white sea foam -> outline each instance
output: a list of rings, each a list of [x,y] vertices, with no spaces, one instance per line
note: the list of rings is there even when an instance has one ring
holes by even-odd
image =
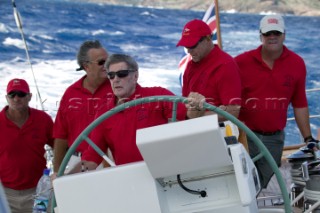
[[[24,49],[25,45],[24,47],[24,42],[20,39],[10,38],[12,37],[8,37],[4,40],[3,44],[7,46],[14,46],[20,49]]]
[[[0,76],[2,80],[0,83],[0,96],[5,97],[6,86],[9,80],[13,78],[22,78],[28,81],[33,98],[30,103],[30,106],[36,108],[41,109],[40,99],[38,95],[37,86],[40,93],[41,99],[43,103],[44,109],[46,111],[54,118],[56,115],[60,100],[66,88],[83,76],[86,72],[76,72],[75,69],[78,66],[75,60],[49,60],[36,63],[32,66],[36,81],[35,83],[30,65],[25,62],[5,63],[0,63]],[[139,83],[143,86],[161,86],[167,88],[173,87],[179,90],[178,80],[174,83],[172,83],[172,79],[178,79],[178,74],[175,70],[151,69],[141,67],[139,75]],[[0,106],[6,105],[6,101],[5,98],[0,98]]]

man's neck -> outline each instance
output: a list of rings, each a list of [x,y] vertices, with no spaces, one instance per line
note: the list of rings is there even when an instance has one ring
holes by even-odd
[[[29,111],[28,109],[20,110],[16,110],[8,108],[6,111],[6,114],[7,118],[17,125],[20,129],[23,126],[29,117]]]
[[[107,80],[107,79],[96,80],[92,80],[88,78],[88,75],[83,81],[83,87],[90,91],[93,94],[99,86]]]
[[[267,64],[270,69],[272,69],[275,61],[276,59],[280,58],[281,55],[283,51],[283,47],[281,50],[275,51],[268,51],[263,48],[262,48],[261,52],[262,60]]]

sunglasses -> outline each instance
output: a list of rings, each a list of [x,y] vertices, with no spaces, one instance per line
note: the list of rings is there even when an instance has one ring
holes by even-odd
[[[6,95],[11,99],[12,99],[16,96],[19,96],[17,97],[21,98],[25,97],[28,93],[27,93],[20,91],[12,91],[14,92],[10,92],[10,93]]]
[[[89,61],[90,63],[94,63],[100,66],[104,65],[106,61],[107,60],[101,59],[103,60],[95,61]]]
[[[283,34],[282,32],[278,31],[268,31],[270,32],[262,33],[263,36],[268,37],[272,35],[279,36]]]
[[[121,71],[113,72],[107,72],[107,75],[109,79],[114,79],[115,77],[116,76],[120,78],[123,78],[128,76],[130,72],[134,72],[137,70],[119,70]]]
[[[200,38],[200,39],[194,46],[190,47],[185,47],[188,49],[194,49],[207,37],[204,37]]]

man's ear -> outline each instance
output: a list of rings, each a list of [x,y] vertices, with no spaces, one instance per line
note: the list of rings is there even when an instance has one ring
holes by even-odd
[[[135,73],[135,78],[137,82],[139,77],[139,72],[138,69]]]
[[[28,101],[31,101],[32,95],[32,93],[29,93]]]

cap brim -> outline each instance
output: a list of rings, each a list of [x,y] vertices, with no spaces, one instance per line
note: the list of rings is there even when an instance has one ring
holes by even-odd
[[[270,31],[278,31],[282,33],[284,33],[284,29],[282,27],[276,26],[269,26],[267,27],[261,28],[261,33],[266,33]]]
[[[26,93],[29,93],[29,91],[24,89],[14,89],[16,88],[12,89],[9,91],[7,91],[7,95],[8,94],[14,91],[18,91]]]
[[[201,37],[182,37],[179,42],[178,42],[176,46],[192,47],[192,46],[196,45],[198,41],[199,41]]]

